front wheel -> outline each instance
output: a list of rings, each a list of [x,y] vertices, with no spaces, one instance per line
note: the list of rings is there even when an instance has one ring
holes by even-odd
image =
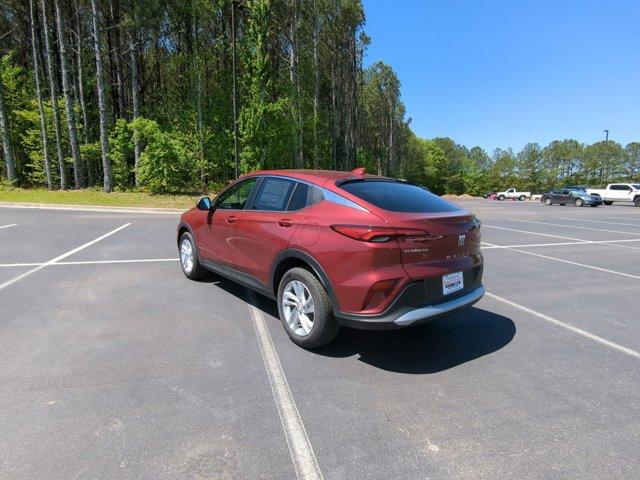
[[[579,198],[574,201],[574,205],[577,207],[582,207],[584,205],[584,201],[581,199]]]
[[[333,315],[329,298],[326,291],[320,282],[312,273],[305,269],[296,267],[287,271],[280,282],[278,293],[278,306],[280,318],[288,335],[294,343],[306,349],[313,349],[328,343],[334,339],[340,327]]]
[[[634,199],[634,204],[636,207],[640,207],[640,196],[639,196]]]
[[[180,260],[183,272],[187,278],[194,280],[201,278],[206,275],[206,270],[200,264],[194,240],[192,236],[189,232],[184,232],[180,239],[179,248]]]

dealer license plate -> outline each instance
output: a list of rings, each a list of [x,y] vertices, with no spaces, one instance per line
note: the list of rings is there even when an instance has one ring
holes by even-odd
[[[463,272],[455,272],[453,273],[442,276],[443,294],[446,295],[464,289]]]

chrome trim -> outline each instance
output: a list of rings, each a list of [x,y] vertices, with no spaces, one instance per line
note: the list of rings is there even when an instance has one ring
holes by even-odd
[[[408,312],[402,315],[393,322],[400,326],[407,326],[417,321],[433,317],[439,316],[458,309],[469,306],[481,299],[485,292],[485,287],[480,287],[466,295],[447,302],[429,306],[422,307]]]
[[[344,206],[362,211],[369,212],[367,209],[356,203],[324,187],[318,187],[321,189],[324,199],[324,200]]]

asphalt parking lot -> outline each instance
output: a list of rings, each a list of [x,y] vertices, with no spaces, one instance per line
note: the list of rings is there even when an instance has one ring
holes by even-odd
[[[469,310],[419,328],[387,332],[367,332],[343,329],[334,343],[311,353],[291,343],[279,322],[274,303],[214,275],[202,282],[187,281],[179,268],[175,237],[177,215],[0,208],[0,478],[82,479],[86,478],[137,479],[369,478],[433,479],[522,478],[640,478],[640,208],[621,205],[595,208],[547,207],[536,202],[460,201],[483,221],[486,297]]]

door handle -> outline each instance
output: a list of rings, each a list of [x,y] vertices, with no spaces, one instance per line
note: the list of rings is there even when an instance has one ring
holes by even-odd
[[[233,223],[238,219],[234,216],[230,216],[226,218],[227,223]]]
[[[277,223],[282,227],[289,227],[293,226],[294,222],[293,220],[289,219],[279,219]]]

